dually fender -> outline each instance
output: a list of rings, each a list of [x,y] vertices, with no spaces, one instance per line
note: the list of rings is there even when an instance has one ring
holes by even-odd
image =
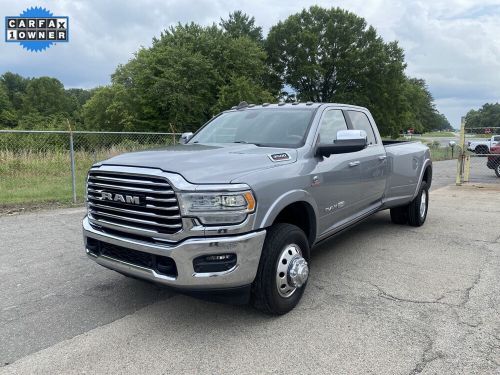
[[[417,186],[415,191],[411,199],[412,200],[415,198],[420,190],[424,175],[427,168],[429,165],[432,169],[432,161],[429,159],[425,159],[425,160],[422,167],[420,171],[420,174]]]
[[[314,212],[314,215],[317,221],[319,216],[319,212],[315,201],[311,194],[305,190],[299,189],[295,190],[289,191],[278,197],[274,202],[269,208],[262,219],[260,223],[260,228],[265,228],[271,226],[278,215],[284,208],[291,204],[299,202],[305,202],[309,204],[312,208]]]

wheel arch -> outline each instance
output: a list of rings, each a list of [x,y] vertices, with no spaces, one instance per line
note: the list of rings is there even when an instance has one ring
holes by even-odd
[[[416,190],[413,195],[412,200],[417,196],[420,190],[423,180],[427,183],[429,189],[432,183],[432,161],[428,158],[424,163],[420,173],[419,180],[417,185]]]
[[[305,233],[309,243],[312,246],[316,239],[318,210],[315,202],[309,193],[303,190],[289,192],[279,198],[269,209],[262,221],[261,227],[268,227],[279,222],[287,223],[295,225],[302,229]]]

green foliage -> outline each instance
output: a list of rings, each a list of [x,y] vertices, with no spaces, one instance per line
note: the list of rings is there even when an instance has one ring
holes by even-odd
[[[20,110],[23,104],[23,97],[26,91],[27,84],[29,80],[19,75],[9,72],[5,72],[0,78],[0,82],[4,85],[7,90],[10,102],[15,110]]]
[[[68,129],[68,120],[78,129],[82,121],[81,108],[91,95],[91,90],[73,89],[65,90],[63,85],[59,80],[50,77],[30,78],[25,78],[17,74],[8,72],[0,76],[0,128],[37,129],[41,130],[54,129]]]
[[[396,42],[385,43],[372,26],[367,26],[365,20],[350,12],[337,8],[325,9],[314,5],[308,10],[292,15],[271,28],[266,43],[269,64],[284,84],[291,86],[297,93],[298,99],[325,102],[340,102],[368,107],[377,121],[382,134],[396,136],[402,127],[415,127],[425,129],[432,129],[420,114],[435,111],[432,106],[432,98],[421,81],[410,80],[405,77],[404,53]],[[419,100],[419,104],[427,108],[418,109],[419,113],[413,111],[415,97]]]
[[[233,36],[215,26],[203,27],[192,23],[187,25],[179,25],[170,28],[153,40],[153,47],[140,49],[133,59],[126,64],[118,67],[112,78],[112,85],[96,93],[84,107],[85,127],[94,129],[100,125],[115,130],[126,129],[156,131],[175,131],[193,130],[209,119],[220,110],[243,100],[251,101],[272,100],[272,95],[266,88],[266,75],[268,71],[265,62],[267,56],[258,43],[246,36]]]
[[[243,101],[247,101],[249,103],[262,103],[275,101],[275,98],[268,91],[263,90],[261,86],[256,84],[247,78],[243,77],[233,76],[230,82],[220,88],[217,102],[212,109],[212,113],[218,113],[233,106],[238,104]]]
[[[418,133],[422,133],[427,131],[444,130],[451,130],[452,128],[445,116],[438,112],[433,102],[433,98],[428,89],[423,79],[406,79],[402,86],[402,92],[404,100],[401,110],[402,117],[401,122],[401,130],[412,128]]]
[[[253,40],[259,43],[263,43],[262,28],[255,25],[255,18],[248,15],[239,10],[230,14],[227,20],[221,18],[219,25],[227,34],[234,38],[244,37],[248,37]]]
[[[25,93],[23,99],[23,104],[22,109],[24,113],[37,112],[44,115],[52,115],[58,113],[68,113],[75,109],[71,107],[71,102],[65,92],[63,84],[57,79],[48,77],[32,78],[27,84]]]
[[[217,25],[201,26],[194,23],[170,27],[154,39],[151,47],[139,49],[128,63],[118,66],[112,77],[110,85],[90,90],[78,89],[65,89],[57,79],[48,77],[28,78],[8,72],[0,76],[0,128],[51,129],[66,129],[69,121],[73,129],[111,131],[182,131],[195,130],[214,115],[242,101],[251,103],[276,102],[278,98],[287,101],[339,102],[369,107],[383,135],[396,137],[400,131],[413,128],[418,132],[451,129],[450,124],[435,108],[431,94],[423,80],[405,77],[404,51],[394,42],[385,42],[363,18],[339,8],[324,9],[317,5],[289,17],[272,27],[265,41],[262,35],[262,28],[256,25],[254,18],[240,11],[235,11]],[[470,111],[469,123],[481,121],[485,113],[495,112],[489,106],[477,111]],[[499,121],[490,116],[488,123]]]
[[[486,103],[478,110],[471,110],[467,113],[465,121],[465,125],[467,129],[475,128],[479,128],[500,127],[500,103]]]
[[[132,112],[133,107],[132,98],[122,84],[116,84],[96,89],[93,96],[84,104],[83,108],[84,128],[88,130],[115,131],[125,130],[126,131],[134,131],[135,118]]]

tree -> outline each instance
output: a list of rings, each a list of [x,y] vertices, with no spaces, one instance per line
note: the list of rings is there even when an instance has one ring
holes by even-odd
[[[469,129],[474,128],[485,128],[500,127],[500,103],[486,103],[478,110],[471,110],[467,113],[465,121],[466,127]],[[500,133],[500,129],[498,129],[496,133]]]
[[[134,130],[134,125],[136,121],[131,109],[130,101],[130,97],[123,85],[117,84],[96,89],[93,95],[83,106],[84,128],[88,130],[125,131],[130,130]]]
[[[9,99],[8,92],[4,84],[0,80],[0,128],[11,128],[15,126],[17,122],[17,117],[11,103]]]
[[[217,101],[212,110],[213,113],[217,113],[236,105],[243,101],[247,101],[249,103],[262,103],[274,101],[274,97],[268,92],[261,89],[263,88],[253,82],[246,77],[233,76],[229,83],[220,88]]]
[[[261,43],[263,42],[262,29],[263,28],[255,26],[255,18],[248,15],[239,10],[230,14],[227,20],[221,18],[219,25],[227,34],[234,38],[244,37],[248,37],[256,42]]]
[[[31,78],[26,86],[26,92],[23,98],[23,104],[22,108],[25,113],[34,112],[38,112],[44,115],[49,115],[61,113],[65,113],[68,114],[75,110],[73,104],[66,95],[63,84],[57,79],[49,77]]]
[[[123,88],[123,95],[112,99],[113,104],[118,100],[126,102],[127,120],[132,116],[134,121],[134,130],[171,130],[171,125],[178,131],[195,129],[227,105],[233,105],[235,100],[258,100],[271,98],[271,93],[266,89],[268,69],[265,63],[266,55],[261,46],[246,36],[234,37],[215,26],[203,27],[193,23],[186,25],[179,25],[170,28],[154,39],[152,47],[140,49],[128,63],[118,67],[112,78],[112,86],[119,85]],[[101,100],[101,96],[97,95],[88,102]],[[94,120],[85,119],[86,124],[91,124]],[[94,108],[105,108],[93,103]],[[119,123],[124,123],[122,118]]]
[[[12,105],[13,109],[17,110],[21,109],[23,102],[23,97],[26,91],[26,88],[29,80],[19,75],[9,72],[5,72],[0,78],[0,82],[3,84],[7,91],[7,94]]]
[[[445,116],[438,112],[433,102],[434,100],[423,79],[407,78],[402,86],[402,91],[404,99],[403,106],[400,110],[402,114],[401,130],[406,130],[412,127],[417,132],[421,132],[437,130],[447,130],[452,128]]]
[[[399,88],[405,79],[404,72],[405,66],[403,52],[396,42],[386,44],[377,34],[373,27],[368,27],[364,19],[339,8],[326,9],[314,6],[290,17],[271,28],[266,43],[269,64],[277,75],[281,77],[282,83],[290,86],[296,91],[299,99],[321,102],[345,102],[370,107],[383,132],[388,133],[399,127],[399,118],[396,112],[386,110],[389,106],[398,107],[401,100]]]

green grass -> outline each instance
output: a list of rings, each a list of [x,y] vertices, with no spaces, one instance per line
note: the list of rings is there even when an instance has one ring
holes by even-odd
[[[432,161],[438,161],[456,159],[458,154],[458,150],[456,149],[454,150],[453,157],[452,156],[451,148],[449,147],[430,147],[431,157]]]
[[[20,152],[0,151],[0,206],[7,207],[28,204],[42,204],[52,202],[62,204],[71,204],[73,199],[72,190],[71,165],[68,151],[32,152],[26,151]],[[76,186],[77,199],[78,203],[83,203],[86,174],[93,163],[118,154],[130,151],[152,147],[113,147],[103,151],[90,152],[80,151],[75,152]]]
[[[72,203],[72,184],[69,152],[34,153],[26,152],[19,154],[15,154],[11,152],[0,152],[0,205],[13,205],[18,204],[56,202],[66,204]],[[94,162],[93,155],[81,152],[76,152],[75,157],[77,197],[79,201],[83,202],[84,185],[87,171]]]
[[[428,132],[421,135],[423,137],[455,137],[455,133],[442,131],[444,132]]]
[[[465,138],[479,138],[492,139],[490,138],[494,135],[492,134],[468,134],[466,130]]]

